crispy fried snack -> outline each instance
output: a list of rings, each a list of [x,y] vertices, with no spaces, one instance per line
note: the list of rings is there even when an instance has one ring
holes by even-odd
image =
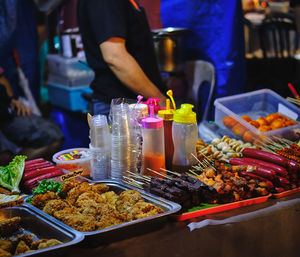
[[[54,213],[55,212],[71,206],[64,200],[59,199],[55,199],[47,202],[43,209],[44,212],[50,215],[53,215]]]
[[[34,241],[31,235],[23,234],[19,236],[18,235],[17,242],[22,241],[24,241],[30,248],[31,246]]]
[[[9,252],[4,250],[0,248],[0,257],[8,257],[12,256]]]
[[[97,184],[93,186],[92,189],[93,191],[99,194],[101,194],[107,192],[109,190],[109,186],[108,186],[104,184]]]
[[[130,209],[128,213],[128,217],[132,220],[140,219],[162,213],[164,212],[162,209],[150,203],[145,202],[143,201],[139,201]]]
[[[48,240],[47,240],[43,242],[40,243],[37,248],[40,249],[42,249],[50,247],[57,245],[62,244],[62,242],[58,240],[54,239],[50,239]]]
[[[4,250],[8,252],[11,250],[13,245],[11,241],[7,240],[4,240],[0,239],[0,249]],[[0,255],[1,257],[1,253]]]
[[[18,244],[15,251],[15,255],[22,254],[30,250],[29,246],[23,241],[21,240]]]
[[[12,217],[14,218],[7,219],[0,221],[0,235],[2,236],[6,236],[11,234],[16,231],[19,227],[19,225],[21,218],[19,217]]]
[[[116,209],[121,213],[122,213],[126,214],[129,209],[135,204],[142,199],[139,192],[132,190],[126,190],[128,191],[123,191],[119,196],[116,202]]]
[[[92,189],[90,185],[86,182],[84,182],[71,189],[68,193],[66,200],[72,205],[76,202],[77,198],[82,194],[88,191],[91,191]]]
[[[112,191],[109,191],[100,195],[102,202],[103,203],[105,203],[111,206],[111,207],[115,208],[115,205],[118,198],[119,197],[116,193]]]
[[[117,225],[129,221],[129,220],[126,215],[122,214],[118,212],[113,208],[110,205],[104,204],[100,210],[100,215],[101,213],[100,219],[96,224],[97,229],[102,229],[108,227]]]
[[[62,198],[66,198],[68,194],[69,191],[81,183],[82,182],[73,179],[72,180],[66,181],[66,182],[62,184],[62,186],[61,190],[60,195]]]
[[[32,205],[40,209],[43,209],[47,202],[51,200],[58,199],[59,199],[59,197],[56,193],[52,192],[45,192],[47,193],[36,195],[34,196],[32,200]]]

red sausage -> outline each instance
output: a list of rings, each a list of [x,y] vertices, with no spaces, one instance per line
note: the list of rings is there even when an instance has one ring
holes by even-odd
[[[272,163],[256,159],[252,158],[248,158],[246,157],[241,159],[244,160],[250,163],[251,161],[255,167],[256,165],[260,166],[263,166],[272,169],[274,172],[275,170],[276,175],[285,177],[285,176],[289,175],[288,174],[287,170],[283,167]]]
[[[275,179],[276,179],[276,174],[273,170],[266,167],[265,166],[253,165],[253,164],[251,161],[250,163],[242,159],[234,158],[232,158],[229,160],[230,164],[237,165],[249,165],[254,166],[257,168],[251,172],[259,176],[263,177],[272,181]]]
[[[242,152],[243,156],[258,159],[269,162],[277,164],[281,166],[286,167],[288,166],[288,162],[287,159],[279,155],[271,153],[266,151],[250,148],[246,148],[242,150]]]
[[[287,160],[288,170],[292,173],[300,174],[300,167],[299,163],[296,162],[292,160],[287,159],[289,160]]]
[[[278,183],[280,187],[282,187],[287,190],[288,189],[290,189],[290,181],[285,178],[278,176],[277,175],[278,181]]]
[[[49,162],[42,162],[44,163],[39,163],[26,167],[25,165],[25,169],[24,172],[28,172],[34,170],[43,168],[53,166],[55,165]]]
[[[41,175],[44,174],[54,171],[58,169],[56,166],[52,165],[51,167],[46,167],[39,169],[32,170],[25,173],[24,173],[23,177],[23,181],[25,181]]]
[[[243,170],[240,174],[243,176],[250,176],[250,177],[258,179],[262,181],[266,182],[268,188],[270,189],[274,187],[273,183],[267,179],[263,177],[261,177],[252,173],[244,171]]]
[[[30,160],[25,162],[25,166],[31,164],[43,162],[46,160],[43,158],[37,158],[39,159]]]
[[[275,191],[278,193],[283,193],[281,192],[285,191],[285,189],[281,187],[275,187]]]
[[[34,184],[43,179],[46,179],[62,175],[64,174],[60,169],[56,168],[56,170],[52,171],[42,175],[35,177],[24,182],[24,186],[28,188],[30,188],[32,184]]]

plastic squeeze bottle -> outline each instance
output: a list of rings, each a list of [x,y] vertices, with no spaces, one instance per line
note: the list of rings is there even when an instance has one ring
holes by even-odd
[[[180,109],[176,110],[174,114],[172,129],[172,135],[174,146],[174,152],[172,164],[172,170],[176,172],[183,173],[189,170],[193,165],[197,164],[197,159],[193,156],[196,156],[196,144],[198,136],[197,124],[196,119],[196,113],[192,111],[194,106],[190,104],[182,104]]]
[[[163,119],[158,117],[154,117],[154,108],[152,105],[150,108],[150,116],[149,116],[142,120],[142,131],[143,141],[142,158],[143,162],[142,166],[143,174],[153,176],[164,178],[156,173],[151,171],[152,170],[166,175],[166,171],[160,170],[161,168],[165,169],[165,157],[164,138],[164,134]]]
[[[172,170],[172,162],[174,151],[174,146],[172,136],[172,129],[173,119],[174,113],[176,109],[175,103],[172,96],[172,92],[170,89],[167,93],[167,95],[171,98],[173,105],[174,109],[170,109],[170,101],[168,98],[166,101],[166,108],[167,109],[158,111],[158,116],[162,118],[163,118],[164,130],[164,139],[165,149],[166,169],[168,170]]]

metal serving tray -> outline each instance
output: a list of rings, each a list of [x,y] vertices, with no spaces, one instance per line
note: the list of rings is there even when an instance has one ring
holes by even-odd
[[[66,226],[62,224],[57,224],[52,222],[48,220],[44,217],[40,215],[26,206],[22,206],[20,207],[15,207],[3,209],[0,210],[0,218],[1,220],[18,216],[21,217],[20,227],[21,231],[20,233],[16,232],[12,236],[15,237],[22,234],[34,234],[34,240],[36,241],[43,238],[48,239],[56,239],[64,243],[63,244],[43,249],[38,250],[20,255],[15,256],[56,256],[63,255],[67,249],[73,245],[78,243],[83,240],[84,237],[83,234]],[[6,239],[11,237],[1,237]]]
[[[137,189],[116,181],[104,180],[94,181],[91,182],[96,184],[100,183],[105,184],[109,186],[111,190],[118,194],[125,190],[135,190],[140,192],[141,196],[149,202],[154,204],[164,210],[164,213],[159,214],[141,219],[123,223],[115,226],[109,227],[104,229],[91,232],[81,232],[85,237],[80,245],[86,247],[95,247],[99,245],[106,244],[117,241],[125,239],[145,233],[154,230],[158,228],[162,225],[169,215],[176,213],[181,209],[180,205]],[[35,207],[27,203],[24,204],[28,206],[36,212],[55,223],[63,227],[71,228],[58,220]]]

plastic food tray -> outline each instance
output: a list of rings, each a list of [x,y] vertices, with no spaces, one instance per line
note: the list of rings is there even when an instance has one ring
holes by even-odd
[[[235,202],[224,204],[217,205],[217,206],[199,210],[185,213],[178,215],[172,215],[172,218],[178,221],[182,221],[197,217],[203,216],[205,215],[217,213],[229,210],[236,209],[242,207],[256,204],[265,202],[272,195],[270,194],[265,196],[254,198],[252,198],[236,202]]]
[[[168,216],[177,212],[181,209],[180,205],[137,189],[116,181],[103,180],[99,181],[93,181],[94,184],[100,183],[107,184],[110,188],[110,190],[114,191],[118,194],[125,190],[134,190],[140,192],[142,198],[143,198],[149,202],[154,204],[164,210],[164,213],[159,214],[141,219],[123,223],[115,226],[110,227],[100,230],[89,232],[81,232],[85,237],[85,238],[81,245],[85,247],[95,247],[99,245],[105,244],[120,240],[126,239],[130,237],[135,236],[141,233],[145,233],[147,231],[155,229],[163,223]],[[58,220],[35,207],[27,203],[24,204],[28,206],[36,212],[50,220],[54,223],[70,228],[70,227]]]
[[[272,198],[280,198],[293,194],[300,192],[300,187],[290,190],[275,194],[272,194]]]
[[[215,122],[219,127],[227,132],[229,136],[237,137],[232,130],[225,127],[222,120],[224,117],[229,116],[238,122],[242,128],[239,129],[252,132],[253,138],[261,138],[266,137],[279,136],[294,140],[300,136],[296,133],[300,128],[300,109],[270,89],[257,90],[257,91],[225,97],[216,99],[214,103],[215,107]],[[246,115],[250,116],[252,120],[257,119],[261,116],[265,117],[269,114],[278,112],[298,122],[298,124],[266,132],[262,132],[241,118],[242,115]]]
[[[9,218],[19,216],[21,218],[20,226],[23,234],[29,234],[34,233],[34,237],[35,241],[43,238],[52,239],[56,239],[64,243],[63,244],[43,249],[37,250],[27,253],[20,255],[23,256],[56,256],[63,255],[69,247],[78,243],[82,241],[84,237],[82,233],[77,232],[77,231],[65,226],[64,224],[57,224],[47,219],[33,210],[32,210],[26,206],[19,207],[15,207],[3,209],[0,210],[0,219]],[[19,235],[19,233],[15,232],[14,235],[15,236]]]

